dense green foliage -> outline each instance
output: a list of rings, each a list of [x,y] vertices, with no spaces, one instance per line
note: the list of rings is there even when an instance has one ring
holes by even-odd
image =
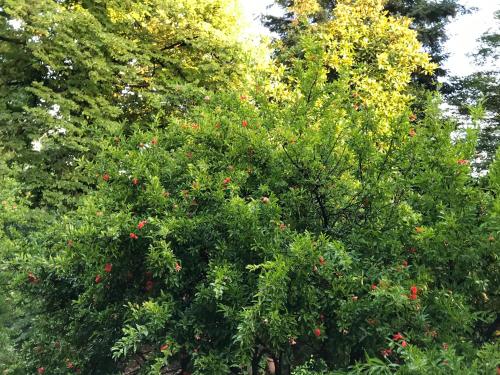
[[[302,28],[295,48],[301,52],[280,57],[287,63],[255,67],[235,39],[209,33],[197,48],[186,48],[176,59],[187,71],[162,70],[164,75],[150,77],[129,61],[131,56],[138,61],[169,56],[158,52],[168,35],[168,13],[180,22],[180,3],[205,22],[200,30],[224,29],[212,13],[200,14],[199,3],[231,13],[230,2],[212,1],[151,2],[62,3],[42,2],[61,11],[44,13],[42,18],[64,15],[61,25],[84,13],[109,30],[108,38],[123,36],[122,44],[102,44],[102,54],[115,58],[114,48],[146,48],[140,56],[135,49],[118,69],[130,69],[131,77],[156,88],[141,87],[132,98],[106,73],[113,61],[101,60],[103,92],[91,92],[85,77],[68,71],[60,84],[76,84],[59,91],[47,84],[21,89],[35,96],[51,88],[54,105],[75,99],[82,91],[95,103],[107,103],[92,121],[71,124],[89,138],[74,134],[59,134],[86,145],[74,166],[60,169],[85,179],[86,189],[53,190],[41,168],[52,168],[52,148],[29,152],[32,135],[14,147],[16,136],[1,145],[8,152],[1,160],[0,250],[2,294],[10,304],[0,314],[6,328],[0,334],[5,373],[159,374],[176,367],[186,374],[264,374],[266,365],[275,374],[491,374],[500,362],[498,341],[500,229],[500,160],[493,161],[488,176],[479,181],[471,177],[470,161],[474,156],[478,133],[472,129],[459,139],[451,137],[457,125],[439,111],[440,98],[430,92],[414,116],[415,101],[409,85],[413,74],[432,74],[433,65],[422,51],[408,20],[386,15],[382,0],[340,1],[331,20],[312,23],[309,7],[295,8]],[[195,58],[204,57],[213,44],[242,63],[212,66],[214,74],[187,69]],[[46,126],[65,119],[49,115],[39,104],[23,105],[17,114]],[[108,105],[118,109],[105,127],[97,126]],[[48,194],[63,197],[63,206],[48,202]],[[64,60],[57,43],[46,50]],[[0,66],[16,70],[12,60],[3,60]],[[98,39],[86,38],[89,46],[99,45]],[[32,178],[43,194],[32,192]],[[6,24],[10,33],[25,33],[28,27],[16,31]],[[15,131],[14,121],[1,127]],[[125,27],[132,19],[139,30]],[[93,113],[88,100],[82,110]],[[66,178],[54,173],[51,182]]]

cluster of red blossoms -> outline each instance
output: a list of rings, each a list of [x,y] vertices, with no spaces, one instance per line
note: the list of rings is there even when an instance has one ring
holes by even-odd
[[[404,339],[403,335],[399,332],[393,335],[393,340],[399,342],[400,342],[401,346],[404,348],[408,345],[406,341]]]
[[[137,226],[137,229],[140,230],[147,224],[147,220],[143,220],[139,222]],[[130,239],[135,240],[139,239],[138,238],[138,235],[136,233],[132,232],[129,235]]]
[[[408,344],[407,343],[404,339],[404,338],[402,334],[398,332],[399,333],[394,334],[392,338],[394,341],[399,342],[403,348],[407,347]],[[393,350],[391,348],[388,348],[381,350],[381,354],[384,358],[389,356],[392,354]]]
[[[106,263],[104,267],[104,271],[107,273],[110,273],[112,271],[112,267],[113,267],[111,263]],[[97,274],[95,278],[95,283],[98,284],[102,281],[102,276],[99,274]]]
[[[412,300],[416,300],[417,298],[418,288],[414,285],[413,284],[410,288],[410,293],[409,298]]]

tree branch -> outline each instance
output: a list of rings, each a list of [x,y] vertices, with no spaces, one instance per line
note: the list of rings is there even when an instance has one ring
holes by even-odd
[[[178,41],[169,45],[164,46],[161,50],[162,51],[168,50],[179,47],[183,47],[189,45],[191,41],[198,39],[199,36],[194,36],[193,38],[188,40]]]
[[[9,37],[2,35],[0,35],[0,41],[8,42],[11,43],[20,45],[24,45],[25,44],[24,41],[14,38]]]

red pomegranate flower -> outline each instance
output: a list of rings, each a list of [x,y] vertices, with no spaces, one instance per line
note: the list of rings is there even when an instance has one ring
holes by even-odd
[[[317,329],[314,329],[314,334],[316,337],[320,337],[321,335],[321,330],[319,328],[315,328]]]
[[[223,180],[223,184],[226,185],[230,183],[231,182],[231,178],[229,177],[227,177]]]
[[[132,184],[135,186],[137,186],[139,184],[139,180],[137,178],[133,178],[132,180]]]
[[[399,341],[403,339],[404,338],[402,334],[399,332],[393,335],[393,340],[395,341]]]
[[[109,174],[105,173],[102,177],[103,180],[107,182],[108,182],[110,178]]]
[[[242,121],[242,126],[246,128],[248,126],[248,122],[245,120]]]
[[[137,227],[140,231],[147,223],[147,221],[145,220],[143,220],[139,222],[137,226]]]
[[[469,164],[469,160],[462,159],[458,159],[460,160],[457,160],[457,163],[460,165],[465,165]]]
[[[371,286],[372,291],[373,290],[377,289],[377,284],[373,283]]]
[[[413,284],[410,288],[410,290],[411,294],[416,295],[418,292],[418,288],[414,285]]]
[[[95,283],[98,284],[101,282],[101,277],[98,273],[98,275],[96,275],[95,279]]]
[[[44,367],[41,367],[37,368],[37,373],[39,374],[43,374],[45,373],[45,369]]]
[[[106,273],[110,273],[112,270],[112,264],[110,263],[106,263],[104,269]]]
[[[134,233],[132,233],[134,232],[130,233],[129,237],[134,240],[137,240],[138,238],[138,236]]]
[[[165,344],[161,346],[160,349],[162,351],[163,351],[167,350],[169,346],[167,345],[169,344]]]
[[[407,342],[406,341],[402,341],[401,344],[401,345],[404,349],[407,345]]]

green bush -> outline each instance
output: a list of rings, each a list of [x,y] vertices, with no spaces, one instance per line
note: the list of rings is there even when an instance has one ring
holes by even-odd
[[[299,42],[304,55],[284,67],[260,73],[244,90],[219,90],[182,114],[164,114],[156,122],[132,124],[119,138],[103,135],[97,156],[78,165],[94,179],[95,189],[80,199],[78,208],[37,222],[26,237],[16,237],[12,252],[5,262],[16,303],[30,315],[30,325],[17,337],[25,372],[112,374],[137,366],[137,372],[157,374],[172,365],[192,374],[259,374],[267,362],[273,362],[278,374],[337,373],[491,373],[498,363],[497,346],[493,344],[498,310],[499,202],[498,161],[493,166],[489,181],[480,186],[471,176],[468,161],[474,152],[475,132],[470,130],[465,138],[452,140],[455,124],[441,116],[438,99],[430,97],[417,120],[406,88],[413,71],[431,68],[405,21],[387,17],[376,0],[339,5],[336,19],[324,29],[310,29]],[[350,50],[346,47],[366,34],[368,42]],[[408,50],[393,48],[394,34]],[[13,206],[3,206],[2,217],[8,218]]]

